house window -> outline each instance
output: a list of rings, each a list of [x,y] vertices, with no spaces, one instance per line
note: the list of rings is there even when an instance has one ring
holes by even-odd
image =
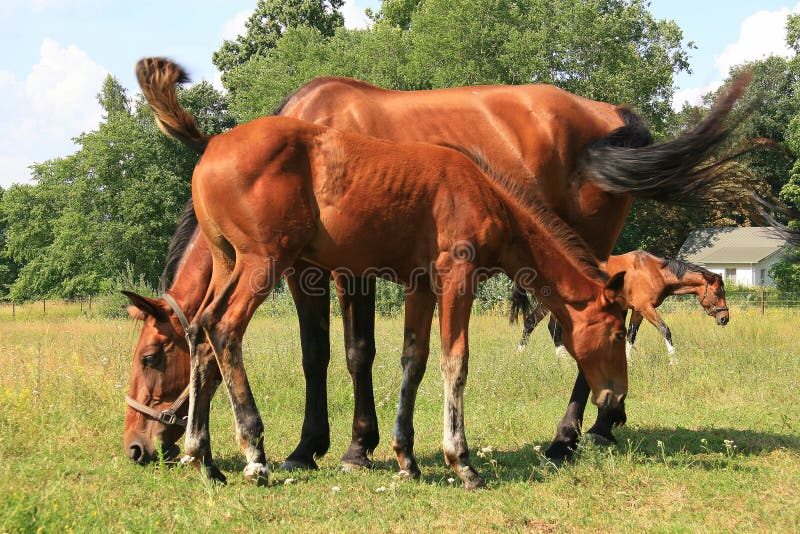
[[[736,279],[736,268],[725,268],[724,273],[724,277],[726,281],[735,281]]]

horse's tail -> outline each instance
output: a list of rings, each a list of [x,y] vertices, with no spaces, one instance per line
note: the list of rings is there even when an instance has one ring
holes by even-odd
[[[523,318],[527,317],[533,310],[533,306],[529,298],[527,291],[516,284],[514,284],[511,296],[510,295],[509,322],[513,324],[517,322],[520,312],[523,316]]]
[[[752,150],[753,146],[722,156],[715,155],[731,131],[725,124],[727,116],[748,85],[751,78],[751,73],[745,73],[736,79],[704,120],[694,128],[671,140],[654,144],[642,120],[628,109],[620,107],[618,111],[626,124],[606,137],[590,143],[581,157],[581,168],[585,177],[607,192],[618,194],[630,194],[634,197],[682,205],[702,205],[741,200],[742,190],[751,191],[757,178],[731,160],[736,157]]]
[[[204,152],[210,138],[199,131],[195,120],[178,102],[175,89],[177,84],[188,82],[189,78],[185,71],[177,64],[167,58],[143,58],[136,64],[136,75],[144,96],[154,113],[157,125],[165,134],[180,141],[194,151],[200,154]]]

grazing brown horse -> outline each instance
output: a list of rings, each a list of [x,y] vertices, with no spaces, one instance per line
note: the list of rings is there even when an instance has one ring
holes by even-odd
[[[723,326],[729,322],[729,312],[725,299],[724,283],[721,276],[702,267],[676,259],[658,257],[645,251],[638,250],[619,255],[612,255],[603,266],[610,276],[620,272],[626,272],[625,301],[632,313],[628,328],[626,351],[629,359],[639,326],[644,318],[651,322],[659,331],[664,338],[670,355],[674,354],[671,332],[666,323],[655,310],[668,296],[675,295],[696,294],[700,304],[710,317],[714,317],[718,325]],[[541,320],[549,313],[544,305],[540,305],[525,316],[523,331],[518,350],[523,349],[530,334]],[[560,341],[560,331],[555,320],[550,320],[549,329],[558,353],[562,351],[563,345]],[[515,292],[513,299],[520,298]]]
[[[649,134],[638,118],[626,109],[581,98],[549,86],[473,87],[408,92],[388,91],[354,80],[339,78],[314,79],[284,103],[281,113],[343,129],[406,141],[421,140],[436,143],[465,146],[523,189],[540,189],[545,203],[577,230],[600,257],[605,257],[611,249],[634,196],[674,202],[694,201],[705,187],[725,177],[716,164],[704,166],[710,153],[725,136],[723,120],[745,83],[739,83],[699,127],[668,143],[637,149],[651,143]],[[301,440],[284,465],[315,467],[314,457],[325,453],[330,443],[325,388],[329,350],[328,322],[329,318],[328,276],[316,276],[318,269],[298,261],[292,274],[286,276],[298,310],[303,351],[303,365],[307,380],[305,417]],[[365,281],[339,293],[345,327],[348,368],[354,380],[355,405],[353,439],[342,461],[368,466],[368,454],[378,444],[378,432],[372,391],[371,366],[374,355],[374,282]],[[580,371],[570,404],[547,456],[559,460],[570,454],[576,442],[589,389]],[[201,153],[205,146],[204,138],[183,140]],[[166,280],[175,274],[173,264],[167,264]],[[306,291],[300,287],[304,278]]]
[[[442,372],[445,384],[444,457],[468,490],[484,483],[470,463],[464,430],[463,395],[467,374],[469,318],[477,282],[503,271],[521,287],[540,296],[565,326],[565,342],[585,374],[595,404],[618,418],[627,389],[622,308],[618,300],[623,288],[624,272],[609,279],[581,239],[539,201],[508,190],[502,176],[489,180],[473,161],[458,151],[426,144],[393,144],[284,117],[263,118],[210,138],[194,173],[192,184],[195,215],[212,252],[213,266],[209,289],[190,329],[191,371],[185,457],[214,478],[223,478],[211,459],[208,423],[209,404],[217,385],[217,365],[228,390],[236,421],[236,435],[248,461],[244,476],[260,483],[268,474],[263,446],[264,428],[253,399],[242,360],[241,339],[256,308],[272,290],[281,274],[301,258],[315,264],[361,276],[376,268],[388,270],[407,287],[405,365],[419,369],[404,373],[404,381],[415,390],[428,355],[428,341],[434,307],[438,302],[442,349]],[[172,106],[167,116],[157,111],[156,116],[164,130],[181,139],[202,139],[190,115]],[[163,78],[162,89],[176,105],[174,84],[185,76],[175,64],[154,61],[153,78]],[[412,431],[408,436],[396,435],[394,443],[401,469],[414,469]],[[397,416],[412,421],[414,395],[401,393]]]

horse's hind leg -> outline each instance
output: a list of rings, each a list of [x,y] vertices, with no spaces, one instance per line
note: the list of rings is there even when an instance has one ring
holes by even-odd
[[[396,455],[401,474],[416,479],[420,477],[421,473],[413,453],[414,441],[413,417],[416,397],[419,385],[425,373],[430,345],[430,332],[436,301],[435,295],[428,291],[419,290],[412,293],[407,293],[405,301],[405,321],[403,353],[401,359],[403,375],[393,432],[392,445]]]
[[[295,271],[286,275],[286,279],[294,300],[298,316],[302,350],[302,361],[305,380],[305,412],[300,441],[296,448],[286,459],[281,469],[317,469],[315,458],[320,457],[327,452],[330,444],[330,431],[327,400],[327,373],[330,356],[330,337],[329,328],[330,306],[330,274],[315,266],[299,261],[295,263]]]
[[[215,300],[201,313],[200,323],[216,355],[223,379],[227,387],[235,418],[237,441],[242,448],[248,463],[244,470],[245,478],[260,484],[267,482],[269,473],[263,446],[264,427],[256,405],[244,366],[241,343],[245,330],[257,307],[274,288],[281,273],[292,262],[282,262],[277,254],[264,254],[251,257],[237,257],[235,266],[223,290],[215,294]],[[272,259],[264,265],[264,257]]]
[[[379,443],[379,436],[373,389],[372,370],[375,354],[374,324],[375,320],[375,279],[371,277],[367,278],[349,277],[334,274],[343,320],[347,367],[352,379],[354,391],[354,412],[352,426],[351,442],[341,461],[346,469],[356,467],[372,467],[372,462],[368,457]]]

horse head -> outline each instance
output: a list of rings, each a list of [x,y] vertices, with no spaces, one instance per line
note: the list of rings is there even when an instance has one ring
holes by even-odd
[[[127,308],[128,314],[144,323],[134,353],[131,371],[130,388],[126,401],[127,407],[124,431],[124,446],[128,456],[132,461],[142,464],[161,457],[168,459],[175,459],[179,451],[176,442],[182,436],[185,426],[183,418],[187,411],[188,399],[184,392],[189,382],[190,370],[189,346],[184,336],[183,317],[179,307],[165,300],[170,298],[151,299],[129,292],[123,292],[132,303]]]

